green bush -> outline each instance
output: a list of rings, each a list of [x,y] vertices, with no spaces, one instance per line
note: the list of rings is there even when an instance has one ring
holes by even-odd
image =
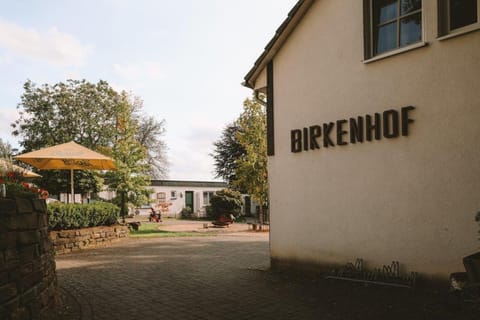
[[[228,216],[231,214],[237,217],[241,213],[242,199],[241,193],[230,189],[224,189],[219,191],[218,191],[211,197],[210,201],[210,205],[207,209],[207,215],[214,219],[218,219],[221,215]]]
[[[183,219],[189,219],[193,218],[193,214],[191,209],[190,207],[186,207],[182,209],[180,213],[180,217]]]
[[[47,208],[49,219],[49,228],[52,230],[60,230],[75,229],[99,226],[105,226],[116,224],[120,211],[120,210],[116,205],[103,202],[98,202],[87,204],[67,204],[59,202],[49,203]]]

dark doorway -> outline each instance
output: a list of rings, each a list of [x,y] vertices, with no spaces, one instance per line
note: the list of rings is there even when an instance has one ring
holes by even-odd
[[[185,207],[186,207],[190,208],[192,213],[194,212],[194,192],[192,191],[185,191]]]

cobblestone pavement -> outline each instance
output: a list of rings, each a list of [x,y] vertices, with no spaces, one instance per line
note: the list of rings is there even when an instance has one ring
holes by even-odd
[[[109,248],[93,250],[57,257],[57,274],[65,304],[64,319],[256,319],[470,319],[470,314],[458,317],[459,307],[407,289],[396,289],[381,287],[371,287],[343,282],[334,282],[304,278],[269,271],[268,233],[241,232],[214,236],[179,238],[128,239]]]

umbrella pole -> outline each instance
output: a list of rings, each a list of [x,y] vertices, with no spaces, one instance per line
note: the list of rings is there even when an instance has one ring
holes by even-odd
[[[75,203],[74,194],[74,171],[75,170],[71,169],[71,195],[72,203]]]

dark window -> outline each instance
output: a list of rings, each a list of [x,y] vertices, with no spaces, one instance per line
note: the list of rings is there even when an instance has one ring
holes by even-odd
[[[365,7],[365,22],[369,27],[364,29],[367,32],[365,45],[370,49],[366,51],[366,59],[383,53],[422,41],[422,0],[367,0]]]
[[[473,24],[477,22],[477,0],[449,0],[449,9],[450,17],[449,15],[450,30],[454,30],[460,28]]]
[[[480,0],[438,0],[438,32],[439,36],[445,36],[449,34],[460,34],[464,32],[468,32],[480,28],[479,19],[480,11],[479,4]]]

